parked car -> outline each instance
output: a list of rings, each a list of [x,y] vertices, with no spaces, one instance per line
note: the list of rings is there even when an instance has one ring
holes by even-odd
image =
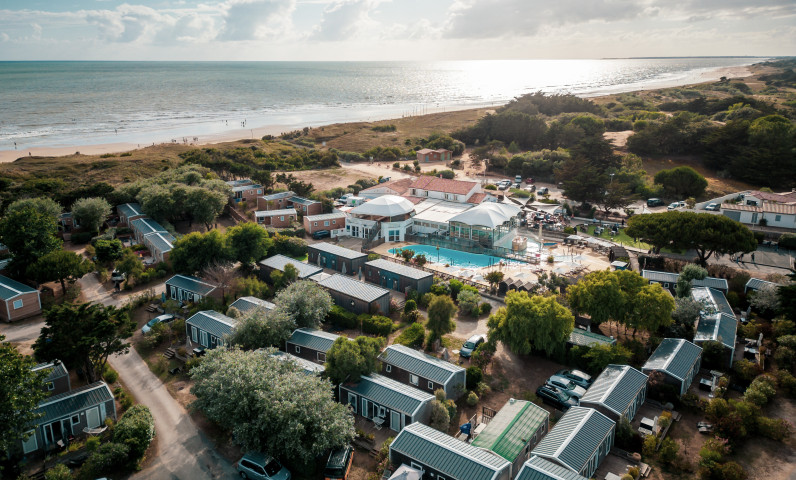
[[[667,208],[667,210],[674,210],[680,207],[680,203],[678,202],[672,202]]]
[[[510,183],[501,183],[499,184],[498,185],[498,190],[504,191],[508,189],[510,185]]]
[[[639,428],[639,433],[643,436],[653,435],[657,434],[658,417],[657,416],[652,419],[645,417],[641,420]]]
[[[473,335],[464,343],[460,351],[460,356],[464,358],[470,358],[472,354],[480,344],[484,343],[487,338],[483,335]]]
[[[525,182],[528,184],[532,184],[534,183],[534,179],[531,177],[529,177],[525,179]]]
[[[538,194],[541,195],[545,195],[550,193],[548,187],[540,187],[542,188],[538,188]]]
[[[705,421],[697,422],[697,426],[699,433],[704,434],[710,434],[713,432],[714,428],[713,424]]]
[[[520,175],[516,175],[514,181],[516,183],[522,183],[522,176]]]
[[[558,375],[552,375],[547,381],[547,383],[561,390],[564,390],[572,396],[580,400],[586,392],[586,388],[580,386],[574,383],[573,381],[566,377]]]
[[[353,448],[348,445],[331,451],[324,470],[324,480],[345,480],[349,473],[352,464],[354,453]]]
[[[146,333],[152,329],[155,325],[162,322],[164,323],[168,323],[174,320],[175,316],[171,314],[164,314],[156,317],[152,319],[148,322],[142,327],[142,333]]]
[[[705,210],[710,211],[720,211],[720,204],[718,203],[711,203],[704,207]]]
[[[647,205],[648,207],[652,207],[663,206],[664,202],[659,198],[651,198],[647,200]]]
[[[124,272],[116,271],[118,270],[113,270],[110,279],[115,282],[120,282],[124,281],[126,276]]]
[[[569,379],[577,385],[587,389],[589,388],[593,381],[591,375],[588,374],[579,370],[571,370],[560,370],[555,374],[565,377]]]
[[[321,239],[330,237],[331,235],[330,231],[326,230],[321,230],[314,232],[312,235],[313,239]]]
[[[291,473],[275,459],[265,454],[257,452],[252,452],[245,454],[236,464],[236,468],[243,479],[265,480],[287,480],[291,479]]]
[[[545,403],[557,409],[564,411],[568,410],[570,408],[579,404],[578,400],[566,393],[550,385],[545,384],[537,388],[536,395]]]

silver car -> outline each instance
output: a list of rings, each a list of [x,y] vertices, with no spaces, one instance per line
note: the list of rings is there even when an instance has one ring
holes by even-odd
[[[275,459],[265,454],[257,452],[251,452],[244,455],[235,466],[241,477],[245,479],[264,480],[291,480],[291,473]]]
[[[473,335],[465,342],[460,350],[460,356],[464,358],[470,358],[472,354],[477,348],[481,344],[485,342],[486,338],[484,335]]]
[[[573,381],[566,377],[557,375],[553,375],[548,379],[547,383],[557,388],[565,391],[575,398],[579,400],[585,395],[586,389],[580,386],[576,385]]]
[[[173,321],[175,318],[175,316],[171,314],[163,314],[152,319],[148,322],[142,328],[142,333],[146,333],[151,330],[152,327],[161,322],[166,323]]]

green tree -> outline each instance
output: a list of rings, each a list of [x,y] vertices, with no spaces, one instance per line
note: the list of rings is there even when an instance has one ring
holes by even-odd
[[[594,373],[602,371],[610,364],[615,364],[624,365],[628,364],[633,355],[631,351],[622,345],[616,344],[612,345],[598,344],[594,344],[583,356],[588,362],[588,369]]]
[[[694,264],[685,265],[678,278],[675,290],[677,298],[684,298],[691,295],[692,284],[693,280],[702,280],[707,277],[708,273],[706,269]]]
[[[161,222],[172,218],[177,211],[172,193],[165,185],[155,184],[142,188],[136,197],[144,213],[156,220]]]
[[[298,327],[317,328],[326,317],[333,304],[332,298],[326,290],[315,282],[307,280],[302,280],[290,284],[276,295],[274,301],[275,305],[293,319]]]
[[[612,272],[604,270],[589,273],[580,281],[567,289],[567,296],[571,307],[575,312],[588,314],[594,324],[598,324],[617,318],[624,309],[625,300],[618,277]]]
[[[206,230],[210,231],[214,222],[222,212],[228,201],[228,196],[226,192],[212,190],[197,187],[189,189],[185,203],[185,207],[191,219],[205,225]]]
[[[529,296],[527,292],[510,291],[506,296],[506,307],[502,307],[488,320],[489,334],[489,339],[499,341],[516,353],[521,354],[528,354],[534,351],[541,351],[548,355],[562,350],[574,327],[574,317],[568,309],[558,303],[554,297]]]
[[[654,178],[654,182],[663,186],[667,194],[680,198],[699,197],[703,194],[708,184],[707,180],[693,168],[688,166],[680,166],[672,169],[659,171]]]
[[[255,309],[248,314],[244,314],[226,342],[246,350],[254,350],[261,348],[282,346],[292,333],[296,326],[295,322],[292,317],[280,310],[272,311],[261,309]]]
[[[480,309],[481,295],[476,291],[467,289],[460,292],[457,297],[459,307],[463,313],[464,312],[472,316],[477,317],[480,313]]]
[[[109,356],[127,353],[130,345],[124,341],[132,335],[136,324],[130,319],[127,311],[99,304],[82,303],[54,305],[45,314],[45,325],[33,347],[37,359],[48,361],[60,358],[68,368],[81,369],[90,383],[100,379]]]
[[[454,321],[451,318],[456,311],[456,307],[453,301],[450,297],[442,295],[436,295],[431,300],[428,307],[428,321],[426,326],[431,332],[434,339],[440,338],[444,335],[454,330],[456,326]]]
[[[51,468],[46,471],[44,476],[44,480],[70,480],[74,478],[71,472],[68,467],[64,464],[57,464]]]
[[[232,260],[245,264],[249,264],[265,258],[269,250],[273,246],[273,242],[269,237],[268,233],[263,227],[252,222],[246,222],[237,225],[228,229],[226,233],[226,239],[230,254]]]
[[[217,230],[212,230],[206,233],[193,232],[178,239],[175,243],[169,257],[175,271],[183,274],[194,275],[213,264],[225,261],[229,258],[223,235]]]
[[[121,258],[123,253],[123,245],[120,240],[116,239],[109,240],[103,239],[97,239],[94,245],[97,261],[102,262],[106,262],[115,261]]]
[[[609,213],[613,210],[622,210],[630,205],[634,199],[631,196],[631,189],[629,184],[616,181],[610,181],[607,186],[606,184],[604,196],[597,202],[604,207],[605,213]]]
[[[94,266],[92,262],[73,252],[62,250],[55,250],[39,258],[34,264],[30,265],[27,271],[28,275],[40,283],[52,281],[59,281],[62,287],[63,292],[66,293],[66,280],[73,282],[93,270]]]
[[[632,301],[633,305],[633,313],[628,324],[633,327],[633,336],[635,336],[636,329],[640,328],[651,333],[657,332],[660,328],[670,326],[673,321],[672,314],[675,308],[675,303],[674,299],[668,292],[664,290],[659,283],[644,285]]]
[[[379,364],[377,357],[384,346],[386,339],[379,337],[372,338],[365,336],[360,336],[353,340],[343,337],[336,339],[326,356],[325,374],[333,383],[338,384],[348,381],[353,382],[358,382],[360,378],[378,370]]]
[[[7,207],[6,214],[7,214],[30,209],[41,212],[51,217],[55,218],[59,216],[63,209],[60,204],[47,197],[37,197],[33,198],[29,198],[16,200]]]
[[[292,362],[283,362],[269,355],[273,350],[262,352],[246,352],[236,349],[217,348],[209,351],[201,363],[190,371],[195,383],[191,391],[198,399],[191,405],[204,412],[210,420],[226,426],[244,451],[264,451],[278,458],[288,458],[309,462],[335,448],[350,442],[355,434],[353,417],[348,413],[346,406],[334,400],[331,382],[314,375],[307,375]]]
[[[133,466],[142,458],[155,436],[155,429],[154,420],[149,408],[143,405],[135,405],[125,412],[113,429],[113,441],[125,445],[129,448],[129,452],[130,460]]]
[[[605,175],[601,174],[600,170],[586,159],[581,157],[573,157],[564,161],[561,165],[555,172],[556,181],[563,183],[564,195],[568,198],[578,202],[593,203],[603,198],[608,180]]]
[[[111,214],[112,208],[110,204],[104,198],[95,197],[91,198],[81,198],[74,203],[72,207],[72,213],[79,224],[88,231],[99,233],[101,227],[107,218]]]
[[[222,297],[222,303],[226,304],[226,294],[229,289],[235,288],[240,277],[240,273],[231,263],[225,262],[209,264],[202,272],[202,277],[208,280],[212,283],[216,285],[221,289]]]
[[[429,420],[429,426],[441,432],[447,432],[450,425],[450,416],[447,407],[439,400],[436,399],[431,402],[430,410],[431,409]]]
[[[123,250],[121,258],[115,263],[115,269],[126,274],[128,279],[132,277],[140,275],[143,271],[143,265],[138,255],[128,248],[128,249]]]
[[[7,452],[12,450],[30,429],[30,425],[40,416],[35,410],[39,402],[47,396],[42,387],[48,371],[40,370],[35,372],[30,369],[35,365],[31,358],[21,355],[13,345],[4,341],[6,336],[0,335],[0,459]]]
[[[497,270],[493,270],[488,272],[484,278],[489,283],[491,292],[495,290],[497,285],[502,281],[504,277],[504,272]]]
[[[700,264],[704,266],[712,255],[721,255],[741,252],[748,253],[756,249],[757,243],[751,231],[745,226],[723,215],[710,215],[694,212],[671,211],[667,212],[632,216],[628,222],[627,235],[638,238],[653,245],[658,249],[665,247],[687,250],[692,249],[696,250]]]
[[[41,257],[61,247],[62,241],[56,237],[57,229],[57,220],[49,212],[36,210],[30,206],[15,209],[7,213],[0,221],[0,242],[6,245],[13,256],[9,269],[16,275],[24,274],[28,266],[34,263]]]

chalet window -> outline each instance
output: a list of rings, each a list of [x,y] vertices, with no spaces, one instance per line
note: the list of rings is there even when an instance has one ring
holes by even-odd
[[[419,382],[419,379],[417,375],[411,374],[410,375],[410,383],[413,385],[418,386]]]
[[[300,346],[295,346],[295,352],[300,354],[301,350]]]
[[[18,309],[23,307],[23,300],[21,299],[17,300],[16,299],[13,303],[13,307],[14,309]]]
[[[775,217],[775,221],[778,222],[782,221],[781,220],[781,215],[776,215]]]
[[[428,384],[428,388],[432,390],[433,390],[434,386],[433,382],[429,381]]]
[[[313,222],[313,226],[317,226],[319,224],[317,222]]]
[[[260,189],[258,189],[257,192],[258,196],[260,194],[262,194],[262,190]]]
[[[336,224],[336,220],[332,220],[332,224]]]
[[[47,385],[47,390],[50,391],[54,390],[55,386],[54,387],[54,382],[48,382]]]
[[[284,216],[280,216],[280,220],[283,221],[284,221],[285,217]]]
[[[71,422],[72,426],[75,426],[79,424],[80,423],[80,419],[79,415],[73,415],[71,418]]]
[[[321,362],[325,362],[326,360],[326,353],[322,352],[317,352],[317,360]]]
[[[324,226],[329,226],[330,224],[328,220],[326,221],[324,221]]]
[[[389,373],[390,371],[391,373],[391,364],[390,366],[389,364],[385,366],[385,371]]]

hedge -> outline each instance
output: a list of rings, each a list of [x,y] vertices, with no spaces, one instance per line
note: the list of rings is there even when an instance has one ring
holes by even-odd
[[[483,378],[483,372],[479,367],[475,366],[469,366],[466,371],[466,386],[468,390],[475,390],[479,382],[481,382]]]
[[[796,249],[796,234],[790,233],[784,233],[779,237],[778,242],[778,246],[784,248],[790,249],[792,250]]]
[[[95,451],[91,454],[86,462],[80,470],[80,478],[91,479],[112,475],[117,475],[122,471],[126,470],[128,464],[129,446],[122,444],[113,442],[103,444]]]
[[[377,316],[379,315],[371,316],[363,313],[360,317],[363,332],[373,334],[380,336],[387,336],[393,331],[393,323],[391,319],[383,316]]]
[[[414,323],[403,331],[396,339],[394,343],[403,345],[412,348],[417,348],[422,347],[425,337],[425,329],[423,325],[419,323]]]
[[[326,320],[336,327],[343,329],[349,329],[356,328],[359,323],[356,315],[337,305],[333,305],[327,315]]]
[[[308,253],[307,242],[300,238],[286,236],[278,234],[274,238],[274,254],[281,254],[296,257],[300,257]]]
[[[136,464],[144,455],[155,435],[155,430],[154,421],[150,411],[146,406],[140,405],[135,405],[126,411],[114,428],[113,437],[115,443],[124,444],[129,448],[129,459],[132,466]]]

